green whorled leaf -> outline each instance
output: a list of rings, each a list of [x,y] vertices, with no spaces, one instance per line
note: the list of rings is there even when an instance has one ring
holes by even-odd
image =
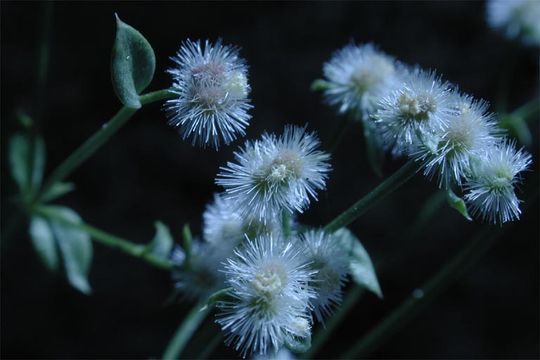
[[[509,134],[517,139],[519,143],[525,146],[531,146],[532,142],[532,135],[528,126],[524,118],[523,117],[510,114],[505,114],[500,117],[499,124],[504,129],[508,130]]]
[[[310,87],[311,91],[322,91],[326,90],[330,87],[330,83],[328,81],[321,79],[317,79],[313,81]]]
[[[154,223],[156,228],[156,233],[152,241],[146,247],[145,251],[152,254],[157,257],[168,259],[173,246],[173,239],[169,230],[167,226],[162,223],[158,221]]]
[[[54,236],[59,246],[62,256],[68,280],[72,286],[85,294],[89,294],[91,290],[88,280],[88,275],[92,260],[93,250],[91,240],[89,234],[58,219],[60,218],[71,223],[81,223],[82,221],[78,214],[69,208],[58,206],[48,206],[46,212],[55,214],[49,218],[49,219]]]
[[[42,201],[45,202],[51,201],[75,189],[75,185],[73,183],[59,182],[54,184],[44,193],[42,197]]]
[[[31,142],[29,137],[23,134],[17,133],[11,137],[9,145],[9,158],[11,170],[11,173],[21,193],[26,193],[29,189],[31,174],[30,176]]]
[[[40,259],[49,270],[56,271],[58,268],[59,259],[58,252],[55,242],[54,236],[50,225],[44,217],[37,216],[33,216],[30,223],[29,231],[33,246]]]
[[[123,22],[116,16],[117,29],[116,36],[112,51],[111,68],[112,81],[115,92],[122,103],[126,106],[133,108],[140,108],[141,104],[139,99],[139,95],[150,83],[154,75],[156,62],[154,52],[149,42],[137,30]]]
[[[346,251],[350,258],[350,270],[353,280],[359,285],[366,288],[381,298],[383,297],[382,292],[377,277],[373,264],[367,251],[353,233],[349,229],[343,228],[334,233],[335,238],[339,241],[344,250]]]
[[[200,310],[200,311],[204,311],[213,306],[217,303],[221,301],[226,301],[226,300],[231,298],[231,293],[232,288],[228,287],[228,288],[221,289],[215,292],[209,296],[206,303]]]
[[[46,160],[46,153],[45,144],[42,137],[37,136],[34,141],[32,163],[32,172],[31,181],[32,189],[37,190],[41,185],[43,178]]]
[[[469,221],[472,221],[472,217],[469,215],[465,201],[460,197],[455,194],[451,189],[447,189],[447,200],[449,205],[456,210],[464,217]]]

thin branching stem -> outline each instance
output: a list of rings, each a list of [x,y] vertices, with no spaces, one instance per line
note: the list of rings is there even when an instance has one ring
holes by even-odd
[[[106,123],[95,133],[89,138],[64,160],[59,166],[55,168],[47,179],[39,194],[37,195],[35,203],[39,201],[42,195],[46,193],[53,185],[62,180],[72,173],[75,169],[91,156],[113,136],[133,115],[138,110],[124,106]],[[140,103],[144,105],[171,98],[175,95],[167,89],[163,89],[140,96]]]
[[[175,334],[168,345],[164,353],[163,358],[165,360],[178,359],[190,339],[209,312],[209,308],[203,308],[204,304],[197,304],[189,313],[183,321],[182,321]]]
[[[37,206],[33,208],[34,213],[39,214],[71,227],[76,228],[89,234],[93,240],[109,247],[117,249],[128,255],[141,259],[156,267],[166,270],[172,270],[172,263],[165,259],[157,257],[150,253],[145,245],[133,243],[117,236],[110,234],[97,228],[82,222],[75,222],[60,215],[62,214],[55,211],[50,211],[47,207]]]

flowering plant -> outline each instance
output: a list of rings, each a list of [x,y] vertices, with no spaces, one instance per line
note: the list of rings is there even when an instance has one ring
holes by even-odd
[[[162,357],[177,358],[186,352],[191,338],[208,317],[214,319],[207,327],[218,333],[208,346],[208,351],[222,342],[242,357],[313,357],[365,290],[383,300],[385,285],[378,277],[378,257],[370,255],[359,239],[363,233],[346,228],[397,190],[407,191],[404,184],[419,174],[434,182],[433,188],[464,220],[488,224],[490,233],[479,236],[395,311],[363,339],[345,351],[344,358],[366,354],[412,310],[449,285],[451,277],[464,265],[476,261],[495,233],[501,232],[503,224],[518,221],[528,203],[522,192],[524,174],[531,169],[532,160],[516,123],[494,113],[487,101],[475,98],[434,71],[411,65],[382,51],[375,43],[350,43],[333,53],[322,66],[322,78],[313,81],[312,90],[322,93],[322,100],[334,111],[335,127],[360,126],[373,174],[385,174],[383,159],[392,157],[395,164],[406,161],[364,196],[331,216],[333,220],[307,223],[301,214],[318,206],[318,199],[323,199],[333,175],[339,168],[332,162],[341,139],[338,135],[332,144],[321,141],[315,127],[308,124],[288,125],[276,132],[265,131],[243,140],[251,124],[257,123],[255,98],[251,90],[257,83],[240,48],[219,40],[183,40],[167,71],[171,85],[167,89],[145,92],[155,76],[156,58],[151,44],[140,32],[117,17],[111,67],[113,89],[123,106],[117,114],[45,177],[45,141],[32,128],[31,122],[21,122],[25,130],[12,135],[9,144],[10,172],[18,188],[18,203],[29,220],[28,231],[34,249],[47,269],[64,274],[71,286],[85,294],[93,293],[89,276],[93,260],[93,241],[117,249],[170,273],[173,302],[194,303],[193,310],[184,316]],[[89,225],[75,210],[55,203],[75,188],[64,180],[106,143],[131,117],[151,103],[162,103],[162,113],[171,128],[194,147],[195,156],[207,157],[221,153],[236,140],[244,142],[216,170],[213,182],[217,187],[201,215],[203,229],[194,232],[186,223],[178,240],[164,223],[157,222],[153,240],[145,244],[135,243]],[[532,112],[517,115],[523,121],[538,109],[536,98]]]

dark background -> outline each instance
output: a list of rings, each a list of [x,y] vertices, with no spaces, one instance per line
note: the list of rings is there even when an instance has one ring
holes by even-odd
[[[339,48],[351,41],[372,42],[404,62],[434,69],[469,93],[492,102],[492,111],[506,103],[510,111],[538,94],[538,49],[525,47],[490,30],[486,24],[484,2],[411,2],[177,3],[137,2],[53,3],[49,66],[44,98],[35,99],[36,62],[43,31],[44,3],[2,2],[1,35],[2,244],[1,251],[1,358],[147,358],[160,356],[190,304],[164,305],[172,286],[167,273],[96,243],[90,280],[94,293],[87,297],[70,288],[62,276],[49,274],[39,262],[31,247],[25,220],[16,221],[18,211],[10,200],[16,191],[6,165],[6,142],[17,127],[14,114],[20,108],[35,116],[47,144],[49,172],[121,107],[110,85],[109,58],[115,31],[114,12],[144,35],[153,46],[157,59],[157,74],[148,91],[168,87],[171,81],[165,70],[173,65],[170,59],[183,39],[223,38],[226,43],[237,44],[248,63],[254,115],[246,137],[257,138],[264,130],[281,132],[285,123],[309,124],[309,129],[316,130],[327,148],[341,118],[321,102],[321,94],[309,92],[310,82],[322,75],[322,64]],[[218,189],[213,180],[219,166],[230,160],[240,140],[218,152],[193,147],[168,126],[159,104],[143,108],[112,140],[69,177],[78,189],[57,201],[74,209],[89,223],[135,242],[148,242],[153,236],[153,222],[158,219],[168,224],[177,240],[186,221],[199,234],[203,208]],[[526,210],[520,222],[500,227],[503,236],[487,254],[411,322],[371,355],[376,358],[539,358],[539,205],[537,197],[522,205]],[[406,235],[425,201],[437,192],[435,183],[417,175],[414,179],[351,225],[376,262],[385,298],[382,302],[370,294],[363,297],[319,356],[330,358],[338,355],[370,329],[468,243],[482,225],[468,222],[444,205],[423,229],[410,236]],[[352,127],[334,155],[328,189],[299,220],[316,226],[325,223],[380,182],[367,164],[360,127]],[[533,121],[533,167],[526,175],[520,198],[527,199],[531,189],[538,188],[538,121]],[[237,354],[221,345],[212,357],[233,357]],[[387,160],[384,172],[389,175],[403,160]],[[42,101],[42,117],[36,106]]]

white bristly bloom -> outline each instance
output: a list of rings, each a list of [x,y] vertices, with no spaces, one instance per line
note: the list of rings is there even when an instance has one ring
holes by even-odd
[[[530,44],[540,45],[540,1],[536,0],[488,0],[486,4],[486,16],[488,24],[493,28],[502,32],[509,38],[514,38],[521,37],[525,43]]]
[[[190,138],[192,143],[205,147],[209,145],[217,149],[223,141],[227,145],[239,136],[243,136],[251,116],[248,111],[251,107],[248,97],[250,89],[247,79],[247,68],[243,59],[239,57],[237,47],[222,44],[219,40],[214,44],[207,41],[202,46],[200,41],[195,42],[188,40],[183,42],[180,49],[172,59],[178,65],[168,71],[173,77],[172,91],[178,96],[166,102],[166,109],[169,115],[169,124],[179,128],[181,134],[184,139]]]
[[[350,44],[335,52],[330,61],[325,64],[323,69],[325,77],[328,82],[328,87],[324,93],[329,104],[338,106],[340,113],[354,112],[360,115],[365,119],[375,110],[378,100],[385,95],[392,89],[398,86],[400,79],[400,71],[395,59],[381,51],[377,50],[373,44],[358,45]]]
[[[349,264],[348,257],[344,250],[333,236],[324,232],[323,230],[310,230],[301,235],[305,255],[309,263],[309,268],[315,270],[316,273],[311,284],[316,293],[316,298],[311,300],[311,304],[316,317],[319,322],[331,315],[334,307],[342,302],[342,289],[345,283]]]
[[[299,247],[280,239],[276,239],[270,236],[262,236],[252,241],[246,241],[245,246],[235,250],[236,257],[227,260],[224,270],[228,285],[232,288],[230,292],[231,300],[219,302],[218,306],[221,311],[216,320],[227,334],[226,343],[233,346],[244,357],[248,354],[266,354],[277,351],[290,339],[307,338],[311,333],[311,319],[309,313],[309,302],[314,296],[309,286],[313,272],[308,269]]]
[[[217,184],[225,188],[224,197],[234,201],[238,210],[242,216],[255,216],[259,221],[266,222],[270,219],[279,219],[282,209],[291,213],[295,211],[302,212],[306,209],[312,199],[317,199],[316,191],[324,189],[327,175],[331,168],[328,163],[329,155],[319,150],[319,141],[313,133],[307,133],[304,127],[286,126],[283,135],[278,137],[272,134],[264,134],[261,139],[253,142],[247,141],[243,148],[235,154],[235,163],[228,162],[226,167],[221,167],[216,180]]]
[[[473,215],[478,215],[484,220],[493,223],[503,223],[517,219],[521,213],[519,206],[520,201],[515,194],[515,187],[521,180],[520,173],[528,168],[531,162],[531,156],[521,150],[517,150],[512,142],[500,142],[485,152],[483,156],[471,162],[471,176],[465,184],[466,193],[464,197]]]
[[[242,216],[239,211],[235,208],[236,203],[232,200],[215,193],[213,202],[207,205],[206,210],[203,215],[203,228],[204,238],[207,242],[221,246],[229,246],[233,248],[245,239],[245,237],[254,238],[260,235],[271,234],[279,234],[281,230],[280,218],[270,218],[263,222],[252,216]]]
[[[430,177],[436,174],[439,178],[439,186],[447,188],[453,184],[461,185],[463,179],[468,173],[470,166],[470,159],[479,157],[496,142],[501,132],[493,115],[487,112],[488,104],[484,101],[478,101],[467,95],[460,95],[456,93],[452,97],[451,106],[452,112],[443,130],[433,136],[433,144],[427,144],[419,147],[417,153],[413,155],[424,163],[424,174]]]
[[[448,118],[451,113],[450,100],[450,85],[443,81],[433,72],[428,72],[415,68],[409,72],[403,85],[379,101],[378,108],[374,118],[378,125],[386,147],[391,148],[394,155],[407,154],[414,150],[421,144],[432,141],[434,133],[439,133],[443,131],[448,122]]]

